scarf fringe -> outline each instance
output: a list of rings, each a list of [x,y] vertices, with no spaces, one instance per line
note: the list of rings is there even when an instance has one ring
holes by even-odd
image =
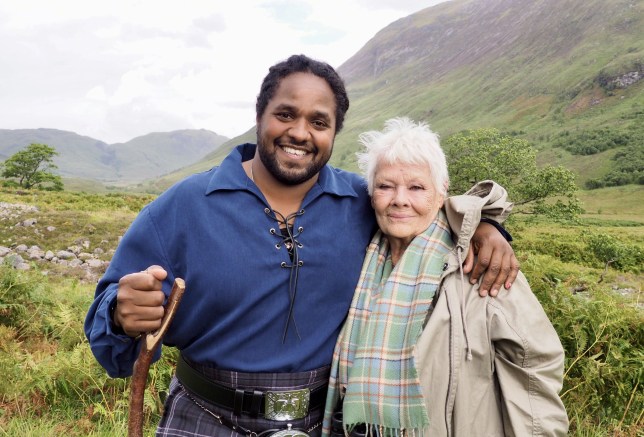
[[[429,436],[423,430],[415,429],[403,429],[389,428],[374,424],[345,424],[344,427],[345,436],[350,437],[353,435],[351,433],[356,426],[366,425],[367,429],[365,434],[358,434],[367,437],[422,437]]]

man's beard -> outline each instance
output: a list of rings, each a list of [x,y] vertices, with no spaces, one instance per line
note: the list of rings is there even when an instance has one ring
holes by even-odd
[[[283,184],[292,186],[301,184],[309,180],[318,174],[321,169],[326,165],[330,158],[330,154],[326,159],[314,160],[304,169],[290,169],[282,167],[276,157],[276,150],[269,153],[263,145],[262,147],[261,139],[257,137],[257,145],[260,158],[264,166],[274,178]]]

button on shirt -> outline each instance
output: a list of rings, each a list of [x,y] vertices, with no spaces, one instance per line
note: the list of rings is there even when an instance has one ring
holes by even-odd
[[[359,276],[365,251],[376,225],[364,180],[357,175],[327,165],[321,171],[317,182],[307,194],[294,223],[299,262],[296,292],[291,320],[284,338],[290,302],[291,261],[277,222],[264,211],[270,207],[256,185],[246,175],[240,163],[253,157],[256,145],[246,144],[235,148],[218,168],[189,177],[171,188],[145,207],[133,222],[121,241],[105,274],[97,286],[95,298],[85,321],[85,331],[94,355],[111,376],[129,376],[137,353],[136,341],[114,332],[110,317],[110,306],[114,303],[119,279],[126,274],[143,270],[151,265],[160,265],[169,272],[163,288],[168,295],[174,278],[181,277],[186,281],[186,293],[163,343],[178,347],[189,360],[219,368],[247,372],[300,372],[330,364],[335,341],[347,313]]]

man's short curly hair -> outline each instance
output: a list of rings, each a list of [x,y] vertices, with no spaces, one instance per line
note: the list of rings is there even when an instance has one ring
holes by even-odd
[[[336,105],[336,126],[335,133],[337,134],[342,129],[345,115],[349,107],[349,99],[342,79],[332,66],[326,63],[312,59],[304,55],[292,55],[286,60],[278,63],[269,68],[269,72],[263,80],[256,104],[256,113],[258,120],[262,116],[269,102],[274,96],[277,89],[282,79],[292,74],[302,72],[313,74],[323,79],[328,83],[334,94]]]

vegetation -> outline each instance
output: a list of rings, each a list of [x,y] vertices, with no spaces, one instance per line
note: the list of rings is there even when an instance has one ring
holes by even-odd
[[[615,164],[613,170],[601,178],[591,179],[585,183],[586,188],[593,189],[605,187],[633,184],[644,185],[644,146],[644,139],[639,144],[626,147],[617,152],[611,159]]]
[[[67,267],[54,268],[49,265],[32,264],[32,270],[19,272],[6,265],[0,266],[0,368],[5,372],[0,383],[0,435],[15,436],[55,436],[62,433],[72,436],[111,436],[127,434],[128,380],[109,378],[93,357],[82,330],[84,316],[92,299],[94,286],[82,271]],[[37,207],[37,211],[30,210],[19,217],[4,215],[0,225],[0,246],[37,245],[56,251],[77,243],[80,239],[87,240],[91,248],[103,248],[107,255],[117,244],[119,236],[123,234],[138,211],[154,197],[146,195],[120,194],[97,195],[81,193],[3,190],[0,195],[3,201],[14,205],[25,204]],[[173,351],[167,350],[160,363],[152,368],[150,389],[146,395],[147,413],[152,424],[157,422],[164,391],[167,387],[174,364]],[[44,237],[31,228],[12,226],[23,218],[35,218],[39,228],[53,228]],[[49,405],[56,405],[51,412]]]
[[[561,394],[571,421],[571,436],[637,436],[644,432],[644,376],[641,363],[644,358],[644,326],[641,290],[643,272],[644,222],[637,201],[640,190],[628,190],[622,198],[620,187],[593,191],[591,210],[576,223],[563,223],[555,227],[548,221],[514,215],[507,226],[513,235],[523,270],[553,323],[566,350],[565,381]],[[0,265],[0,369],[4,377],[0,380],[0,435],[77,436],[109,436],[126,435],[129,379],[110,379],[93,358],[82,330],[84,316],[93,297],[94,285],[72,271],[51,272],[43,276],[44,266],[34,264],[32,270],[20,272]],[[46,240],[54,248],[63,248],[82,237],[90,238],[92,245],[114,246],[141,207],[154,197],[147,195],[119,194],[100,195],[62,192],[12,191],[0,191],[4,203],[36,205],[39,225],[57,227]],[[145,402],[146,435],[153,435],[177,357],[175,349],[164,349],[161,361],[152,366]],[[12,225],[19,217],[9,221],[0,221],[0,245],[43,244],[33,232],[16,232]],[[596,205],[609,205],[613,199],[633,207],[633,216],[600,214]]]
[[[575,156],[581,156],[598,155],[608,151],[614,151],[609,159],[607,168],[601,176],[587,179],[584,185],[588,189],[635,184],[644,185],[644,140],[644,127],[640,126],[628,128],[619,125],[593,129],[584,129],[575,131],[563,130],[549,143],[554,147],[563,149]]]
[[[644,268],[642,223],[601,221],[594,219],[573,225],[563,225],[555,230],[546,222],[522,223],[513,217],[510,227],[515,237],[515,248],[521,257],[522,269],[558,333],[566,352],[564,388],[561,395],[571,420],[571,435],[597,436],[620,435],[640,435],[644,429],[644,373],[641,363],[644,358],[644,308],[641,302],[642,273]],[[605,269],[610,260],[611,268]]]
[[[568,130],[562,132],[554,142],[553,146],[563,148],[575,155],[592,155],[607,150],[628,145],[634,143],[635,139],[633,135],[613,128],[605,128],[599,129],[585,130],[571,134]]]
[[[572,172],[560,166],[546,166],[538,169],[536,161],[536,151],[526,140],[502,134],[497,129],[480,129],[452,135],[444,143],[449,165],[451,193],[463,193],[476,182],[489,179],[497,182],[506,188],[515,205],[520,206],[519,211],[526,214],[540,214],[559,219],[573,219],[583,212],[576,196],[577,189]]]
[[[591,233],[587,238],[588,244],[588,248],[598,261],[604,264],[606,270],[611,265],[619,270],[636,270],[641,269],[644,264],[644,253],[641,248],[634,244],[621,241],[618,239],[604,233]]]
[[[54,174],[50,171],[58,167],[53,163],[53,157],[59,154],[54,148],[44,144],[32,143],[24,149],[16,153],[7,159],[2,165],[2,176],[8,179],[4,184],[10,186],[16,184],[24,189],[37,188],[55,191],[59,191],[63,189],[62,179],[57,175]]]
[[[564,387],[561,394],[571,422],[571,435],[640,435],[643,430],[644,394],[642,387],[644,376],[641,364],[644,357],[644,319],[641,308],[636,308],[628,298],[624,298],[616,292],[625,285],[598,285],[596,279],[598,272],[592,269],[579,268],[573,263],[565,263],[547,256],[532,253],[523,260],[523,270],[559,335],[566,352]],[[610,282],[620,282],[617,276],[613,276]],[[560,248],[566,245],[558,241]]]

